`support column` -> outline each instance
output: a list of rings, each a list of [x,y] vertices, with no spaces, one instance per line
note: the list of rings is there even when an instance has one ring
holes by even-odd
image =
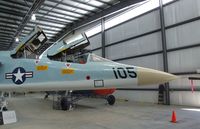
[[[159,4],[160,8],[159,6],[160,16],[161,32],[162,37],[162,41],[163,57],[163,61],[164,71],[167,72],[168,72],[168,63],[167,52],[166,37],[165,22],[164,15],[163,4],[162,0],[159,0]],[[165,92],[166,90],[165,99],[165,103],[166,105],[170,105],[170,96],[169,87],[169,83],[165,83]]]
[[[101,34],[102,48],[102,57],[105,58],[105,18],[102,18],[101,21]]]

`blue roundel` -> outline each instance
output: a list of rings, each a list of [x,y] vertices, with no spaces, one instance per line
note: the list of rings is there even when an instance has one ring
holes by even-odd
[[[12,76],[12,80],[15,84],[19,85],[25,82],[26,78],[26,73],[25,69],[21,67],[18,67],[14,69],[12,73],[13,75]]]

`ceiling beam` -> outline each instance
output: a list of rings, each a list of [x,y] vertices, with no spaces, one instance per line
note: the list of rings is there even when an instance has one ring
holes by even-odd
[[[78,3],[84,4],[85,5],[90,6],[94,8],[96,8],[102,11],[104,8],[88,3],[91,1],[87,2],[83,2],[79,0],[72,0]]]
[[[41,25],[50,27],[59,28],[64,28],[62,27],[51,24],[40,23],[40,21],[31,21],[28,23],[33,24],[34,27],[36,25]],[[33,25],[28,25],[28,26],[32,26]]]
[[[23,7],[23,8],[16,6],[13,5],[15,4],[9,5],[11,4],[7,4],[8,0],[4,1],[6,0],[2,1],[4,0],[1,1],[1,6],[9,7],[10,8],[20,10],[27,12],[28,11],[28,7]]]
[[[0,37],[0,40],[10,40],[10,37]]]
[[[37,19],[40,21],[52,23],[63,25],[65,25],[71,23],[73,21],[69,22],[71,21],[66,22],[68,21],[60,21],[53,19],[55,20],[47,18],[38,17]]]
[[[5,39],[9,38],[10,40],[10,36],[5,35],[1,35],[0,33],[0,38],[7,38]]]
[[[20,3],[16,0],[1,0],[1,5],[8,7],[10,7],[14,9],[16,8],[17,9],[27,11],[29,10],[29,7],[25,4],[20,2]]]
[[[18,28],[18,26],[13,24],[2,22],[0,20],[0,26],[2,27],[6,27],[16,29]]]
[[[0,38],[1,36],[4,37],[4,36],[7,37],[12,37],[14,35],[0,33]]]
[[[0,7],[0,12],[6,14],[7,15],[9,15],[7,14],[16,16],[20,17],[24,17],[25,15],[25,13],[14,11],[15,10],[4,9]]]
[[[21,21],[16,19],[16,20],[7,19],[7,18],[2,19],[1,15],[0,18],[1,16],[0,22],[5,24],[9,24],[18,26]]]
[[[2,46],[9,45],[9,43],[2,41],[0,41],[0,45]]]
[[[57,7],[59,6],[56,7],[50,4],[44,3],[44,5],[49,7],[61,10],[65,10],[64,11],[72,13],[82,15],[80,16],[84,16],[84,15],[84,14],[77,12],[75,12],[71,10],[65,8]],[[71,17],[79,18],[79,17],[67,14],[60,12],[55,11],[57,12],[53,11],[51,11],[52,12],[53,12],[64,15]],[[43,8],[41,8],[41,10],[48,11],[50,11],[50,10]],[[90,15],[85,15],[85,16],[89,16]],[[55,1],[54,0],[54,2],[55,2]]]
[[[4,42],[0,42],[0,49],[3,50],[1,49],[6,50],[9,44],[5,44]]]
[[[73,8],[78,9],[92,13],[96,13],[97,12],[87,9],[86,9],[82,7],[80,7],[73,5],[65,3],[63,3],[62,0],[60,4],[68,6]],[[55,0],[49,0],[47,1],[55,2]],[[76,1],[76,3],[77,3],[77,2]]]
[[[45,35],[56,35],[54,34],[47,32],[46,31]],[[26,34],[27,35],[31,32],[21,32],[21,34]]]
[[[2,22],[0,22],[1,26],[1,27],[13,29],[13,31],[17,31],[15,30],[19,27],[13,26],[8,25],[10,24],[4,24],[4,26]]]
[[[53,28],[43,28],[41,27],[44,32],[45,30],[48,31],[53,31],[58,32],[60,30],[56,30]],[[25,26],[31,29],[24,28],[24,30],[30,30],[30,31],[34,29],[34,26],[27,26],[27,25]]]
[[[29,8],[29,6],[27,6],[27,4],[23,2],[20,2],[20,0],[8,0],[10,1],[6,0],[1,0],[9,3],[13,3],[11,4],[17,6],[17,5],[25,7],[25,8]],[[28,11],[30,9],[26,10]]]
[[[111,3],[100,0],[95,0],[109,6],[113,6],[112,5]]]
[[[61,19],[66,20],[72,20],[72,19],[60,16],[56,15],[58,16],[52,14],[40,12],[37,12],[36,16],[37,18],[37,14],[43,15],[43,17],[48,16]],[[76,19],[80,19],[82,18],[78,18],[70,16],[68,16]],[[54,12],[50,11],[52,12],[50,13],[60,14],[56,12]],[[61,15],[67,16],[67,15],[62,13]],[[53,20],[55,20],[54,18]]]
[[[4,31],[0,30],[0,33],[9,34],[15,35],[14,34],[14,32],[10,31]]]
[[[7,48],[9,44],[2,44],[0,41],[0,50],[2,51],[3,50],[7,50]]]
[[[10,45],[9,44],[5,44],[4,42],[0,42],[0,51],[5,50],[9,50],[6,48]]]
[[[0,41],[5,42],[10,42],[10,40],[4,39],[0,39]]]
[[[0,48],[5,48],[5,49],[9,46],[10,42],[0,41]]]
[[[5,31],[17,31],[15,29],[9,28],[2,26],[1,25],[0,30]]]
[[[105,17],[109,15],[122,9],[135,4],[146,0],[124,0],[122,1],[121,2],[114,5],[109,8],[106,9],[96,14],[89,18],[82,21],[79,21],[73,24],[73,26],[66,26],[57,36],[56,34],[55,41],[56,41],[63,37],[74,30],[75,30],[81,27],[88,25]]]
[[[16,17],[18,16],[15,17],[7,15],[5,15],[0,12],[0,17],[6,19],[11,20],[18,21],[22,19],[22,17]]]
[[[37,11],[44,2],[46,0],[35,0],[32,4],[30,8],[24,17],[21,23],[18,28],[16,34],[15,32],[14,37],[18,36],[20,34],[24,27],[30,19],[32,13]],[[12,42],[8,48],[9,49],[12,45],[14,43],[14,39],[13,37]]]

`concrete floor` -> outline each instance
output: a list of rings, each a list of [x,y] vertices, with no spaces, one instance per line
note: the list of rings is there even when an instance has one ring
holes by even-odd
[[[188,107],[174,106],[168,106],[158,105],[143,103],[137,103],[131,102],[117,101],[115,106],[105,105],[105,101],[97,99],[89,99],[81,100],[73,111],[52,110],[52,101],[42,99],[43,95],[36,95],[32,94],[32,95],[21,96],[9,99],[9,103],[10,109],[15,109],[18,121],[19,122],[13,124],[5,125],[0,126],[0,129],[135,129],[174,129],[200,129],[200,111],[195,111],[181,110]],[[171,118],[172,110],[176,110],[176,112],[178,123],[174,124],[169,122]]]

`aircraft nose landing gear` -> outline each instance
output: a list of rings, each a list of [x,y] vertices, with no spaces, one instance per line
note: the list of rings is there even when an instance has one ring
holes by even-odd
[[[94,92],[82,91],[74,91],[76,92],[68,91],[69,92],[63,91],[65,92],[58,92],[55,94],[54,95],[56,96],[55,99],[53,95],[53,109],[62,110],[66,111],[67,110],[73,110],[75,106],[75,103],[81,99],[86,98],[101,98],[106,100],[109,105],[114,105],[116,100],[114,95],[110,94],[102,95],[92,93]]]
[[[53,95],[53,109],[62,110],[66,111],[67,110],[73,110],[75,104],[74,103],[79,100],[75,97],[71,95],[71,91],[65,92],[67,91],[59,91],[61,92],[56,92],[58,93],[54,94],[56,96],[55,99]]]
[[[68,98],[67,97],[63,97],[61,100],[60,105],[61,105],[61,109],[64,110],[69,110],[73,108],[73,106],[72,102],[68,101]]]
[[[109,105],[114,105],[115,104],[115,100],[116,100],[114,96],[112,95],[110,95],[106,97],[106,99]]]

